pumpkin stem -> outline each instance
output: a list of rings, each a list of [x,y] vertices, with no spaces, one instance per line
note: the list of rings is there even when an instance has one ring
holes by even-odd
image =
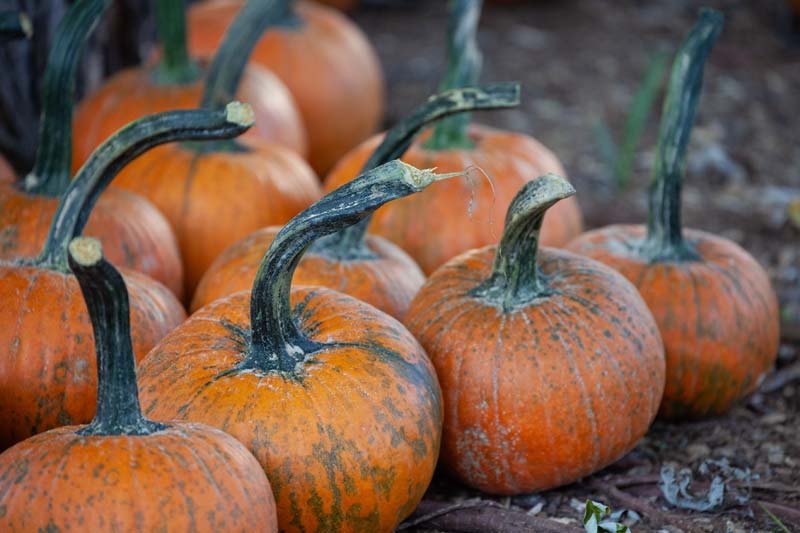
[[[478,82],[482,64],[482,56],[478,47],[476,37],[482,2],[481,0],[450,0],[448,7],[449,14],[448,31],[448,59],[446,74],[439,89],[445,90],[474,85]],[[431,150],[440,150],[462,148],[468,149],[474,146],[467,133],[470,115],[466,113],[441,121],[424,147]]]
[[[649,197],[649,214],[644,252],[651,261],[685,261],[698,260],[699,256],[683,238],[681,218],[681,193],[685,164],[685,158],[702,84],[704,64],[721,31],[723,20],[721,13],[704,7],[700,12],[699,20],[687,35],[675,57],[663,106],[657,151]]]
[[[223,40],[209,68],[201,107],[212,110],[223,109],[227,103],[234,99],[243,73],[248,60],[261,35],[270,27],[296,27],[299,23],[292,9],[292,0],[249,0],[242,8],[226,32]]]
[[[103,13],[110,4],[112,0],[81,0],[71,6],[58,26],[54,41],[51,46],[45,71],[42,96],[43,106],[40,122],[39,139],[34,167],[31,173],[25,177],[22,186],[26,192],[54,197],[60,196],[67,188],[71,179],[72,129],[72,116],[76,73],[84,47]]]
[[[563,178],[554,174],[546,174],[525,184],[516,195],[512,201],[507,212],[504,232],[500,243],[497,248],[490,277],[474,290],[473,294],[494,302],[506,311],[527,303],[536,298],[548,294],[539,276],[537,261],[540,231],[546,211],[557,202],[576,194],[573,186]]]
[[[426,126],[447,116],[473,110],[504,109],[519,105],[519,83],[501,83],[491,85],[447,90],[431,97],[387,132],[383,140],[363,166],[361,172],[365,173],[380,165],[402,156],[407,150],[419,132]],[[371,217],[369,214],[359,222],[337,233],[321,239],[314,244],[313,249],[317,253],[342,260],[353,260],[374,257],[364,240]]]
[[[173,141],[230,138],[240,134],[252,126],[254,120],[250,105],[233,102],[224,111],[184,110],[154,114],[131,123],[110,137],[93,152],[63,195],[50,227],[49,233],[39,257],[35,260],[36,264],[58,270],[67,271],[67,248],[70,241],[81,233],[99,195],[122,169],[135,158],[153,147]]]
[[[145,419],[140,407],[130,329],[129,299],[125,283],[119,272],[104,259],[99,241],[93,238],[79,237],[69,243],[69,266],[79,283],[93,327],[97,360],[97,400],[95,417],[90,424],[80,429],[77,433],[86,436],[136,435],[148,435],[169,426]]]
[[[251,291],[250,315],[252,332],[249,353],[238,369],[294,373],[309,353],[319,350],[324,344],[308,339],[299,329],[293,317],[290,301],[291,279],[304,252],[315,240],[359,221],[386,203],[422,190],[433,182],[452,177],[460,174],[436,174],[430,170],[420,170],[397,159],[371,170],[331,192],[289,221],[277,235],[262,261]]]
[[[186,22],[184,0],[155,0],[155,16],[158,36],[162,46],[162,58],[153,73],[154,80],[158,83],[166,85],[181,85],[193,83],[200,77],[201,72],[198,66],[189,56],[186,39]]]
[[[30,19],[24,12],[14,11],[5,11],[0,13],[0,44],[5,42],[22,38],[30,38],[33,33],[33,27]]]

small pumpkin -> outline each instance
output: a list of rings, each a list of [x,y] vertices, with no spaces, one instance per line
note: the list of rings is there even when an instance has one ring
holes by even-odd
[[[272,71],[286,84],[296,101],[308,134],[310,164],[321,175],[329,170],[341,156],[375,131],[383,115],[385,88],[379,61],[365,35],[346,16],[334,9],[314,2],[287,0],[278,0],[287,9],[296,4],[296,18],[294,24],[272,29],[260,39],[251,60]],[[218,47],[227,28],[244,4],[244,0],[215,0],[193,4],[188,15],[189,49],[199,57],[210,57]]]
[[[425,273],[429,274],[450,258],[465,251],[496,242],[498,233],[491,222],[501,220],[512,198],[520,186],[534,177],[547,172],[565,174],[561,164],[551,151],[529,136],[476,125],[469,125],[469,115],[464,114],[439,122],[430,137],[423,135],[402,156],[403,161],[420,168],[436,168],[443,172],[453,172],[472,166],[482,169],[491,180],[479,180],[472,185],[455,181],[437,183],[419,195],[394,202],[378,211],[372,219],[369,230],[397,244],[413,257]],[[473,0],[460,0],[450,3],[449,54],[447,75],[443,84],[444,89],[476,84],[481,60],[475,37],[481,2]],[[562,246],[580,233],[582,224],[580,211],[573,197],[556,205],[549,213],[543,229],[543,242],[548,245]],[[325,180],[325,191],[333,190],[354,177],[380,141],[380,137],[373,137],[343,157]],[[473,213],[463,207],[471,202],[475,207]]]
[[[78,284],[67,268],[67,248],[70,240],[81,233],[94,203],[100,193],[128,161],[156,144],[178,140],[201,139],[216,139],[240,134],[252,124],[252,119],[240,105],[231,105],[227,112],[181,111],[152,116],[134,123],[104,143],[94,154],[69,186],[52,221],[47,239],[38,257],[0,262],[0,365],[0,445],[1,450],[32,435],[58,426],[85,423],[92,419],[95,396],[94,345],[84,303],[80,297]],[[132,308],[132,332],[134,353],[139,360],[165,335],[185,319],[185,312],[172,293],[156,281],[135,272],[125,272]]]
[[[269,484],[256,459],[234,438],[218,430],[199,424],[176,423],[164,424],[145,419],[139,405],[131,339],[128,297],[122,276],[103,259],[99,241],[79,237],[70,243],[70,268],[78,280],[91,320],[96,343],[97,393],[96,415],[89,425],[58,428],[25,440],[0,455],[0,528],[4,531],[61,531],[76,527],[88,531],[165,531],[169,529],[219,531],[278,531],[274,501]]]
[[[290,287],[294,270],[304,251],[314,240],[353,224],[387,201],[417,192],[441,176],[394,161],[376,168],[320,200],[287,223],[270,246],[250,292],[242,291],[200,309],[149,353],[138,368],[144,412],[158,420],[176,418],[206,423],[226,431],[247,445],[259,460],[275,490],[279,524],[282,531],[391,531],[416,507],[431,480],[439,451],[442,406],[439,385],[432,365],[415,339],[400,323],[371,306],[346,295],[321,287]]]
[[[682,228],[680,198],[687,146],[701,88],[704,63],[722,28],[722,15],[706,8],[685,39],[675,59],[663,108],[657,153],[649,199],[650,212],[647,226],[617,225],[591,231],[570,243],[569,249],[601,261],[615,268],[636,285],[657,320],[666,348],[666,387],[659,415],[665,418],[697,418],[722,414],[734,403],[754,390],[775,362],[779,344],[779,317],[777,299],[767,275],[754,258],[732,241],[705,232]]]
[[[306,252],[296,269],[294,280],[297,285],[317,285],[332,288],[368,303],[400,320],[405,313],[410,302],[424,281],[424,276],[414,261],[397,246],[379,236],[366,235],[367,219],[319,241]],[[518,105],[518,85],[507,84],[483,88],[458,89],[445,92],[433,97],[390,130],[380,145],[365,164],[361,172],[366,172],[397,157],[405,151],[416,135],[424,126],[445,116],[468,110],[503,108]],[[218,257],[206,272],[196,290],[191,307],[194,311],[210,302],[238,291],[248,289],[253,283],[263,255],[281,228],[274,226],[264,228],[237,242]]]
[[[43,105],[35,164],[31,173],[17,183],[14,179],[0,179],[0,259],[12,260],[35,255],[43,244],[60,198],[69,185],[70,179],[72,101],[74,93],[75,75],[83,48],[101,16],[110,4],[110,0],[83,0],[70,9],[59,24],[45,71]],[[160,212],[142,197],[112,187],[97,206],[88,223],[87,232],[104,242],[108,259],[118,266],[141,272],[161,282],[180,297],[182,292],[183,270],[176,240],[169,224]]]
[[[188,304],[202,275],[218,255],[235,242],[262,227],[284,223],[321,196],[319,180],[312,170],[297,154],[282,146],[253,138],[244,138],[234,142],[181,144],[162,147],[148,153],[123,170],[115,183],[126,189],[145,196],[163,212],[175,231],[184,263],[185,275],[184,293]],[[222,109],[235,94],[250,51],[265,28],[286,23],[292,19],[282,0],[250,0],[237,17],[209,68],[202,105],[208,109]]]
[[[441,460],[464,483],[489,493],[510,495],[544,490],[576,481],[622,457],[645,434],[657,411],[664,385],[664,351],[654,319],[634,287],[623,276],[599,262],[557,249],[539,248],[539,236],[545,212],[552,204],[575,193],[571,185],[559,176],[548,174],[525,184],[510,205],[501,244],[470,251],[449,261],[431,276],[411,304],[404,323],[425,348],[437,370],[444,396],[445,413]]]
[[[147,115],[168,110],[197,108],[202,97],[204,68],[188,56],[186,40],[184,0],[156,0],[155,5],[156,22],[163,51],[160,60],[154,64],[123,69],[104,82],[100,88],[84,98],[76,110],[74,122],[73,170],[77,171],[96,146],[118,129],[130,122]],[[256,116],[256,126],[247,133],[287,147],[305,157],[307,150],[306,133],[294,100],[286,87],[274,74],[254,63],[245,70],[237,95],[240,100],[250,103]]]

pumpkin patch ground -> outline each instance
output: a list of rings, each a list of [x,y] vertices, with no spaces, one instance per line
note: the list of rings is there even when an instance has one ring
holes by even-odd
[[[368,82],[379,72],[382,78],[358,89],[358,76],[345,77],[349,81],[323,80],[322,69],[317,69],[307,92],[308,102],[293,94],[298,107],[292,111],[309,126],[312,120],[322,121],[308,135],[313,160],[306,172],[295,172],[295,182],[311,179],[311,166],[320,172],[307,201],[294,212],[333,188],[333,174],[323,170],[342,167],[345,160],[319,160],[320,150],[313,144],[337,130],[336,141],[351,143],[349,152],[336,145],[325,148],[351,156],[360,140],[371,137],[377,144],[380,132],[394,128],[402,133],[404,120],[432,96],[454,86],[491,86],[500,82],[520,82],[519,106],[515,89],[512,108],[451,117],[439,131],[440,140],[468,123],[484,128],[528,136],[552,154],[555,168],[545,165],[534,174],[525,167],[524,180],[539,178],[563,186],[550,197],[539,198],[540,205],[527,222],[513,222],[511,232],[504,231],[505,210],[523,182],[508,190],[502,188],[517,165],[466,169],[465,174],[430,186],[463,187],[469,194],[435,210],[434,219],[449,220],[465,215],[451,236],[426,224],[416,224],[427,229],[423,244],[446,242],[481,232],[496,238],[511,234],[502,254],[488,247],[464,259],[454,259],[435,275],[438,261],[425,264],[399,242],[394,242],[421,266],[414,285],[422,283],[422,272],[433,276],[407,310],[393,312],[394,317],[369,339],[400,346],[414,356],[403,364],[410,384],[414,375],[431,393],[430,405],[419,407],[420,421],[402,413],[406,402],[425,395],[406,394],[400,380],[383,379],[377,386],[378,376],[393,374],[398,362],[388,347],[363,356],[373,370],[359,380],[331,366],[330,375],[346,381],[358,393],[335,402],[326,400],[349,389],[335,381],[320,387],[321,395],[312,396],[311,377],[285,380],[307,367],[313,372],[321,372],[316,359],[321,353],[336,355],[331,346],[353,351],[348,339],[372,331],[370,324],[390,320],[370,307],[327,289],[291,289],[284,273],[297,267],[310,227],[318,230],[334,221],[342,235],[361,235],[369,220],[364,218],[356,227],[344,227],[378,206],[360,188],[383,183],[391,193],[398,185],[388,178],[364,182],[356,187],[305,211],[305,223],[287,223],[295,238],[278,237],[279,249],[266,263],[263,276],[272,288],[251,299],[245,292],[209,305],[197,291],[190,312],[200,311],[146,356],[137,369],[143,413],[159,427],[170,405],[183,406],[168,417],[216,425],[217,420],[194,420],[216,412],[205,404],[188,400],[175,390],[180,377],[192,381],[192,374],[174,365],[164,354],[182,362],[210,353],[199,348],[204,342],[217,351],[226,341],[237,355],[247,352],[249,359],[202,383],[201,392],[241,374],[245,380],[266,368],[264,374],[297,389],[298,398],[318,398],[307,415],[297,409],[262,410],[277,417],[290,413],[294,421],[280,426],[292,436],[277,438],[277,422],[267,436],[267,422],[225,423],[225,430],[243,441],[241,451],[231,442],[231,453],[240,454],[245,468],[258,477],[254,482],[269,502],[274,495],[279,530],[372,530],[395,528],[399,532],[485,533],[619,531],[616,524],[625,524],[631,532],[686,533],[800,532],[800,8],[797,0],[695,0],[643,2],[639,0],[483,0],[479,18],[463,7],[463,27],[448,26],[448,5],[469,6],[472,0],[313,0],[341,8],[316,7],[351,31],[360,30],[369,44],[367,61],[371,66],[373,49],[381,69],[364,73]],[[701,231],[727,240],[749,253],[763,268],[777,297],[780,337],[776,354],[774,301],[760,292],[741,307],[750,312],[731,312],[733,305],[721,295],[703,302],[715,311],[705,313],[705,321],[687,319],[701,303],[699,297],[690,305],[665,313],[672,325],[682,320],[694,327],[691,335],[677,335],[679,341],[705,335],[741,339],[732,349],[757,345],[749,327],[763,318],[771,336],[759,367],[753,358],[732,366],[746,376],[739,392],[732,392],[729,368],[713,364],[707,380],[728,395],[724,407],[696,412],[698,420],[668,420],[663,409],[650,427],[646,426],[657,413],[656,390],[662,386],[660,360],[670,370],[669,346],[663,358],[651,345],[667,331],[654,311],[650,320],[642,316],[655,305],[633,291],[641,284],[610,271],[616,288],[592,299],[576,293],[577,281],[560,292],[551,286],[561,273],[547,270],[557,257],[562,263],[584,261],[577,275],[601,271],[586,259],[555,249],[530,250],[530,243],[540,238],[544,246],[554,243],[541,228],[542,206],[561,198],[560,209],[569,205],[579,215],[574,229],[594,230],[611,225],[649,225],[648,214],[668,176],[677,195],[666,197],[660,209],[678,222],[671,226]],[[110,0],[50,0],[51,11],[33,13],[33,37],[19,28],[19,15],[0,7],[0,183],[9,187],[14,176],[26,176],[33,163],[39,117],[41,74],[32,66],[42,63],[56,25],[67,6],[91,2],[112,4]],[[116,71],[137,65],[137,61],[165,57],[158,47],[153,9],[157,4],[174,9],[191,6],[195,14],[218,6],[243,5],[244,0],[115,0],[82,57],[75,91],[81,99],[91,94]],[[686,99],[697,98],[697,109],[677,96],[669,108],[686,113],[678,122],[693,125],[690,135],[676,134],[663,151],[658,149],[662,108],[676,53],[696,21],[701,7],[709,7],[725,16],[720,34],[709,40],[714,49],[687,69],[702,72],[702,88],[687,86]],[[487,484],[483,470],[479,473],[483,486],[453,464],[459,460],[447,438],[457,427],[479,448],[498,441],[499,445],[489,453],[466,454],[467,464],[480,454],[489,473],[513,480],[542,465],[568,485],[535,481],[523,485],[533,493],[520,495],[513,487]],[[563,344],[568,337],[571,343],[564,360],[547,366],[540,374],[550,376],[545,384],[527,384],[518,365],[498,381],[498,364],[483,370],[470,370],[514,344],[514,357],[531,346],[543,353],[551,343]],[[515,337],[509,337],[514,321],[501,322],[491,330],[487,314],[476,320],[456,301],[454,285],[474,276],[479,262],[485,269],[479,286],[468,294],[481,297],[498,316],[529,308],[545,318],[536,322],[531,318]],[[403,450],[416,430],[427,432],[426,457],[386,468],[378,461],[388,446],[378,440],[382,434],[392,435],[391,448]],[[551,325],[559,320],[582,325],[584,318],[564,307],[549,311],[541,304],[569,292],[603,328],[585,336]],[[537,439],[502,439],[469,420],[472,410],[480,423],[495,417],[500,430],[511,436],[513,424],[524,424],[531,413],[547,412],[547,423],[524,428]],[[331,437],[333,429],[303,435],[302,423],[328,415],[339,425],[353,456],[363,462],[358,468],[353,458],[337,463],[343,441]],[[606,457],[592,459],[591,468],[581,468],[580,448],[597,451],[602,441],[615,439],[625,442]],[[251,8],[281,9],[296,3],[301,14],[311,9],[309,0],[247,0]],[[523,403],[525,412],[491,407],[499,396],[497,383],[516,385],[508,403]],[[314,449],[288,468],[289,460],[278,467],[273,450],[287,443],[286,450]],[[722,264],[714,265],[727,288],[738,291],[753,279],[728,272]],[[632,417],[625,410],[639,398],[647,398],[650,409],[636,427],[625,426]],[[219,61],[222,80],[232,87],[243,67],[234,61]],[[545,443],[515,463],[505,455],[522,441]],[[570,395],[578,384],[600,398],[616,397],[616,402],[572,401]],[[606,523],[598,528],[584,527],[585,513],[610,507]],[[212,230],[236,216],[220,216],[221,208],[200,208]],[[0,454],[0,525],[6,513],[4,482],[12,478],[2,473],[7,454]],[[326,44],[317,51],[334,54],[337,64],[354,67],[361,63]],[[281,18],[278,31],[291,35],[304,27],[289,16]],[[671,265],[692,260],[696,233],[684,232],[689,247]],[[247,154],[243,144],[220,142],[213,146],[240,157]],[[319,105],[346,116],[334,120],[312,115],[310,108]],[[335,105],[334,93],[351,98],[360,93],[361,107]],[[550,348],[547,354],[525,358],[537,368],[561,353]],[[351,311],[335,311],[336,318],[311,316],[319,309],[348,305]],[[457,172],[442,163],[406,162],[422,169],[438,166],[437,173]],[[459,58],[459,47],[448,45],[448,37],[463,43],[463,60],[446,61],[448,48]],[[647,359],[653,359],[649,381],[633,367]],[[691,277],[695,296],[715,282]],[[332,243],[350,241],[333,237],[308,250],[307,258]],[[674,172],[661,169],[665,180],[651,189],[654,168],[670,167]],[[462,139],[455,135],[457,148],[469,151],[477,136]],[[237,429],[256,427],[254,438],[244,438],[227,427]],[[612,304],[631,311],[625,323],[611,310]],[[316,486],[326,486],[321,496],[333,503],[327,516]],[[261,327],[239,326],[230,319],[234,315],[248,325],[254,316]],[[341,326],[341,340],[318,332]],[[710,350],[695,350],[713,363],[721,359]],[[364,458],[369,450],[376,450],[374,466],[367,468]],[[93,268],[107,264],[98,257],[78,267]],[[335,469],[354,466],[339,484]],[[197,236],[190,240],[201,250],[210,248],[204,239]],[[635,346],[625,360],[608,356],[625,351],[627,345]],[[306,74],[301,66],[280,64],[288,72]],[[646,266],[663,265],[663,256],[654,254]],[[517,257],[540,258],[539,270]],[[284,356],[275,372],[270,357],[280,352]],[[182,144],[173,150],[191,149],[204,154],[197,144]],[[380,281],[397,286],[400,282],[382,272]],[[362,406],[373,426],[367,426],[355,406]],[[469,380],[484,384],[470,391],[461,390]],[[390,149],[391,155],[371,162],[384,163],[401,156]],[[265,249],[253,251],[254,265],[260,264]],[[308,505],[294,505],[302,488],[311,495],[301,497]],[[683,167],[682,148],[669,151],[688,137]],[[630,335],[647,329],[646,343]],[[454,352],[463,357],[457,364],[445,359]],[[245,408],[255,404],[253,398],[241,394]],[[641,249],[613,244],[614,252]],[[400,218],[400,224],[422,220],[421,216]],[[104,245],[110,261],[116,260],[110,243]],[[21,9],[35,2],[5,2]],[[431,329],[444,332],[435,339],[423,332]],[[353,482],[370,478],[380,489],[367,485]],[[266,311],[280,315],[281,320],[264,319]],[[444,296],[431,296],[434,285],[438,284]],[[351,140],[345,131],[363,126]],[[383,109],[382,123],[374,124],[378,109]],[[316,475],[308,456],[321,464]],[[173,389],[174,402],[159,389]],[[670,209],[680,197],[679,216]],[[690,363],[683,363],[679,370],[691,374]],[[254,40],[259,36],[240,33],[236,37]],[[427,131],[414,143],[428,143]],[[353,361],[342,357],[343,365],[353,369]],[[353,205],[363,208],[358,217],[352,214]],[[200,268],[186,290],[201,278]],[[265,507],[254,510],[271,516],[273,512]],[[217,330],[224,334],[221,341],[210,334]],[[481,190],[491,191],[491,206]],[[541,176],[549,172],[565,176],[569,184],[552,174]],[[433,245],[434,251],[443,255],[443,246]],[[495,214],[487,219],[483,212],[489,208]],[[381,427],[381,431],[364,431],[364,427]],[[402,141],[412,143],[412,138],[397,134]],[[135,382],[128,367],[127,384]],[[183,294],[184,303],[191,301],[192,294]],[[210,182],[223,184],[214,173]],[[486,346],[496,346],[495,353],[482,349]],[[284,79],[289,91],[298,88]],[[507,155],[519,149],[505,146]],[[582,372],[576,372],[575,356],[580,364]],[[0,400],[8,392],[0,385]],[[171,367],[176,376],[173,380],[166,369]],[[244,285],[252,287],[253,273]],[[180,526],[180,520],[171,519],[169,524]],[[585,294],[603,290],[593,286]],[[417,444],[407,449],[417,455]],[[621,301],[632,295],[630,306]],[[247,22],[238,28],[256,28]],[[289,292],[296,293],[290,307]],[[584,474],[607,464],[594,474]],[[254,460],[267,472],[262,475]],[[373,322],[358,321],[366,315]],[[446,275],[459,267],[458,275]],[[379,371],[382,360],[388,370]],[[268,231],[262,227],[253,236]],[[413,198],[424,199],[423,191]],[[378,187],[369,194],[381,194]],[[8,344],[20,344],[17,337]],[[268,477],[271,488],[262,483]],[[358,119],[364,112],[369,120]],[[273,268],[280,259],[281,269]],[[665,291],[671,296],[680,291]]]
[[[700,2],[517,2],[513,6],[487,3],[482,13],[478,38],[484,57],[482,80],[519,79],[523,88],[521,107],[499,113],[479,113],[479,121],[493,126],[533,134],[558,155],[577,191],[587,229],[615,223],[643,223],[647,215],[647,192],[655,151],[663,89],[657,93],[637,149],[628,185],[617,185],[598,143],[597,126],[603,122],[618,140],[628,117],[632,100],[657,52],[668,52],[661,88],[673,54],[703,5],[724,11],[725,29],[709,58],[688,157],[683,193],[684,224],[733,239],[764,265],[779,298],[782,318],[781,341],[775,372],[767,377],[758,392],[722,416],[695,422],[671,423],[656,421],[642,441],[617,463],[575,484],[525,497],[492,497],[465,487],[439,471],[418,511],[407,520],[400,531],[529,531],[583,531],[582,518],[587,498],[637,514],[632,531],[739,532],[786,531],[768,515],[772,513],[789,531],[800,531],[800,221],[796,210],[800,202],[800,156],[796,117],[800,115],[800,45],[788,32],[788,9],[781,0],[752,4],[724,0]],[[387,124],[391,124],[435,87],[445,59],[440,52],[442,36],[435,28],[446,16],[445,2],[402,2],[390,11],[363,7],[350,13],[375,43],[388,79]],[[720,482],[725,485],[722,503],[703,513],[670,505],[664,494],[673,488],[684,506],[702,506]],[[690,501],[680,495],[678,481],[684,468],[691,472]],[[676,481],[662,489],[662,479],[673,471]]]

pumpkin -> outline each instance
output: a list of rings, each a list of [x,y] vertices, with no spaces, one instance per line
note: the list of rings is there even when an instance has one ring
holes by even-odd
[[[441,458],[444,465],[465,483],[488,493],[511,495],[537,491],[571,483],[613,462],[633,448],[655,418],[664,385],[664,353],[658,329],[642,298],[623,276],[599,262],[554,248],[539,248],[540,231],[545,211],[554,203],[575,193],[571,185],[562,178],[550,173],[524,185],[510,205],[501,242],[459,255],[434,272],[412,302],[404,322],[433,360],[443,391],[445,410]]]
[[[246,138],[231,142],[171,145],[156,149],[140,158],[121,172],[115,184],[146,197],[164,213],[175,231],[184,263],[184,292],[188,303],[202,275],[216,257],[235,242],[262,227],[284,223],[321,196],[319,180],[311,169],[296,153],[282,146],[253,138]],[[208,109],[222,109],[235,93],[249,54],[264,29],[272,25],[286,24],[289,15],[281,0],[251,0],[241,12],[227,34],[226,39],[209,68],[202,105]]]
[[[753,391],[774,364],[779,344],[779,317],[777,300],[767,275],[754,258],[732,241],[701,231],[682,228],[680,200],[686,150],[701,88],[704,62],[721,30],[722,16],[713,10],[702,10],[698,21],[686,37],[675,59],[663,108],[657,153],[649,199],[649,218],[646,226],[616,225],[589,232],[571,243],[569,249],[603,262],[618,270],[636,285],[657,321],[666,348],[666,385],[660,416],[667,418],[697,418],[722,414],[735,402]]]
[[[365,139],[376,130],[383,114],[385,88],[378,58],[365,36],[347,17],[335,9],[312,2],[297,1],[296,6],[297,20],[293,25],[273,29],[262,37],[253,53],[252,60],[273,72],[286,84],[296,101],[308,134],[309,161],[316,172],[321,175],[329,170],[343,154]],[[194,4],[188,12],[189,49],[199,57],[208,57],[216,50],[226,29],[244,4],[244,0],[216,0]],[[277,0],[287,8],[296,3],[292,0]]]
[[[424,281],[424,276],[414,261],[397,246],[378,236],[365,234],[367,219],[358,224],[319,241],[304,255],[295,272],[295,283],[301,285],[318,285],[332,288],[366,302],[401,320],[411,300]],[[499,85],[485,89],[477,88],[451,90],[433,97],[391,130],[363,167],[363,173],[402,154],[422,127],[444,116],[467,110],[507,107],[518,104],[518,85]],[[210,302],[238,291],[248,289],[252,284],[263,255],[281,228],[274,226],[262,229],[239,241],[218,257],[205,273],[195,293],[191,308],[195,310]]]
[[[33,32],[32,22],[26,13],[18,11],[4,11],[0,13],[0,44],[10,41],[22,38],[30,38]]]
[[[0,391],[0,450],[32,435],[58,426],[85,423],[92,419],[95,394],[94,347],[85,306],[80,297],[78,284],[67,268],[67,247],[70,240],[81,233],[96,197],[125,163],[155,144],[176,140],[213,139],[232,136],[242,132],[253,122],[238,106],[232,105],[228,112],[184,111],[160,114],[138,121],[104,143],[89,160],[67,189],[51,224],[48,237],[39,256],[11,262],[0,260],[0,299],[4,304],[0,309]],[[140,359],[165,335],[185,319],[185,314],[180,304],[164,286],[143,275],[133,272],[125,272],[131,303],[133,347],[135,356]]]
[[[198,107],[202,96],[203,68],[188,56],[185,39],[185,13],[183,0],[157,0],[155,4],[155,13],[160,39],[164,46],[161,59],[155,64],[124,69],[115,74],[98,89],[84,99],[76,110],[74,124],[73,170],[77,171],[95,147],[119,128],[132,121],[153,113],[177,109],[192,109]],[[252,63],[245,71],[238,93],[238,98],[251,104],[256,116],[256,127],[248,131],[268,141],[283,145],[305,157],[307,149],[306,133],[293,99],[287,88],[274,74]]]
[[[373,170],[320,200],[287,223],[273,242],[262,263],[250,292],[245,290],[201,308],[150,352],[138,368],[144,412],[157,420],[177,418],[211,424],[244,442],[258,459],[275,489],[280,531],[391,531],[416,507],[431,480],[437,460],[441,433],[441,394],[433,367],[414,337],[395,319],[356,299],[324,287],[290,287],[294,270],[304,251],[314,240],[354,223],[385,202],[420,190],[440,176],[393,161]]]
[[[474,166],[482,170],[490,178],[471,184],[454,180],[437,183],[419,195],[394,202],[378,211],[372,219],[369,230],[397,244],[415,259],[425,273],[429,274],[448,259],[465,251],[496,242],[499,233],[492,222],[501,220],[512,198],[520,186],[534,177],[547,172],[565,174],[561,164],[549,150],[529,136],[476,125],[468,126],[469,115],[463,114],[440,122],[430,137],[424,134],[402,156],[403,161],[420,168],[436,168],[443,172],[451,172]],[[474,84],[478,76],[480,57],[474,40],[481,2],[466,0],[451,3],[450,42],[448,74],[444,82],[444,89]],[[543,242],[548,245],[562,245],[581,232],[581,214],[576,202],[571,198],[553,207],[543,228]],[[333,190],[354,177],[380,141],[380,137],[373,137],[346,155],[329,174],[324,185],[326,191]]]
[[[42,246],[59,201],[70,181],[72,99],[74,94],[75,74],[83,48],[102,14],[111,2],[107,0],[84,0],[68,11],[58,27],[45,72],[42,116],[39,139],[33,171],[17,183],[12,179],[0,179],[0,259],[12,260],[34,255]],[[99,203],[87,226],[87,233],[96,236],[104,243],[109,260],[118,266],[141,272],[161,282],[180,297],[183,287],[183,270],[176,240],[168,222],[156,208],[140,196],[112,188]]]
[[[359,1],[357,0],[314,0],[319,3],[334,7],[341,10],[346,11],[352,10],[358,5]]]
[[[74,527],[88,531],[165,531],[169,529],[211,531],[277,531],[274,499],[268,482],[256,459],[234,438],[218,430],[199,424],[176,423],[164,424],[145,419],[138,400],[134,358],[131,343],[129,303],[123,278],[103,257],[98,241],[90,238],[77,238],[70,243],[70,264],[84,296],[94,332],[98,389],[96,415],[89,425],[58,428],[30,438],[0,454],[0,529],[7,531],[63,531]]]

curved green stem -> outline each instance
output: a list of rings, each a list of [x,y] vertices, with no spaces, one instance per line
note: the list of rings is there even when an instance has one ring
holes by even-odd
[[[449,6],[448,41],[448,61],[446,74],[440,87],[441,91],[478,84],[482,60],[476,37],[481,8],[482,0],[450,0]],[[474,147],[468,136],[467,129],[470,119],[470,114],[462,114],[442,121],[438,124],[425,147],[432,150],[439,150]]]
[[[156,146],[173,141],[231,138],[245,132],[253,123],[252,111],[248,105],[234,102],[228,105],[225,111],[185,110],[160,113],[133,122],[109,138],[93,152],[63,195],[50,227],[49,233],[36,263],[43,266],[60,270],[66,270],[68,243],[81,233],[98,197],[124,166],[146,151]]]
[[[33,170],[24,180],[23,189],[31,194],[39,194],[54,197],[60,196],[68,187],[71,176],[72,134],[72,117],[76,71],[85,45],[111,0],[80,0],[71,6],[57,28],[55,39],[50,48],[43,84],[43,107],[40,124],[39,141]]]
[[[22,38],[30,38],[33,33],[33,29],[32,24],[29,18],[24,12],[14,11],[5,11],[0,13],[0,44],[5,42]]]
[[[501,83],[491,85],[448,90],[433,96],[389,130],[381,143],[363,166],[361,172],[367,172],[380,165],[402,156],[422,129],[431,123],[451,115],[474,110],[504,109],[519,105],[519,83]],[[371,216],[367,216],[361,221],[315,243],[314,251],[342,260],[367,258],[372,257],[372,253],[367,247],[364,240]]]
[[[705,62],[722,28],[723,18],[720,13],[710,9],[702,9],[698,21],[688,34],[674,60],[662,112],[657,153],[650,190],[647,235],[644,251],[651,261],[682,261],[699,259],[698,254],[683,240],[681,217],[681,194],[686,154],[701,88]]]
[[[542,283],[538,272],[537,259],[540,230],[546,211],[557,202],[575,194],[573,186],[563,178],[554,174],[547,174],[525,184],[512,201],[507,212],[504,232],[495,254],[491,276],[474,290],[473,294],[494,302],[504,310],[511,310],[547,293]]]
[[[186,20],[184,0],[155,0],[155,14],[158,36],[163,48],[162,57],[153,74],[153,78],[157,83],[167,85],[178,85],[189,84],[199,79],[201,72],[197,64],[191,60],[188,52],[186,38]]]
[[[79,283],[92,324],[97,358],[97,400],[95,417],[90,424],[78,430],[78,434],[86,436],[149,435],[169,426],[145,418],[140,407],[130,329],[129,299],[125,283],[119,272],[109,263],[103,259],[101,245],[93,238],[79,237],[70,242],[69,249],[69,266]]]
[[[317,239],[357,222],[389,201],[420,191],[435,181],[452,177],[457,174],[436,174],[429,170],[420,170],[397,159],[371,170],[328,194],[288,222],[275,238],[261,263],[251,291],[250,313],[252,336],[248,355],[240,365],[239,369],[255,369],[266,372],[273,371],[293,373],[308,354],[320,348],[322,344],[310,340],[300,331],[293,317],[290,302],[290,290],[293,273],[308,246]]]
[[[209,68],[201,107],[214,110],[222,109],[229,101],[233,100],[237,92],[240,80],[253,49],[262,35],[268,28],[277,26],[286,27],[293,27],[298,24],[297,19],[292,10],[292,0],[249,0],[242,8],[225,34],[223,41]]]

